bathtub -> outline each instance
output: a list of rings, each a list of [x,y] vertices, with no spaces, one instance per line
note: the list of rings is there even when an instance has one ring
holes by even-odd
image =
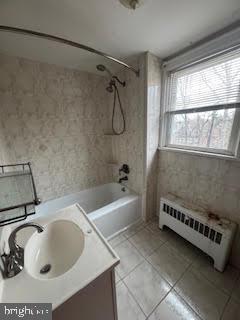
[[[103,235],[108,239],[109,239],[120,232],[141,219],[141,205],[140,196],[132,192],[127,188],[117,183],[110,183],[85,190],[59,198],[45,202],[36,207],[36,215],[47,215],[56,212],[56,211],[73,204],[78,203],[88,215],[88,217],[92,220]]]

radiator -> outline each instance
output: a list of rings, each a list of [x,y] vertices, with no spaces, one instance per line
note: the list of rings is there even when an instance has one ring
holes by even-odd
[[[178,198],[170,196],[166,198],[161,198],[160,205],[159,226],[162,230],[165,225],[190,242],[194,245],[213,258],[214,262],[214,268],[221,272],[223,272],[228,261],[229,256],[235,231],[236,231],[236,223],[233,222],[226,219],[214,220],[209,218],[207,212],[199,211],[190,207]]]

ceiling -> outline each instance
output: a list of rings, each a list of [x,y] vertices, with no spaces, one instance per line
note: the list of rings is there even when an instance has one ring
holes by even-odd
[[[118,0],[4,0],[0,0],[0,24],[31,29],[38,31],[52,34],[70,39],[98,49],[123,60],[127,60],[140,52],[149,51],[163,58],[234,22],[240,18],[240,0],[145,0],[144,5],[135,11],[127,9],[120,4]],[[92,72],[95,70],[95,65],[104,61],[92,53],[86,53],[81,50],[68,47],[61,44],[54,43],[44,40],[21,35],[15,35],[7,33],[0,33],[0,51],[13,55],[22,56],[35,60],[58,64]]]

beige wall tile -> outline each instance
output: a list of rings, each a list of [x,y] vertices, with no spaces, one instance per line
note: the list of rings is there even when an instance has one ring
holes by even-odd
[[[238,162],[213,158],[207,158],[202,156],[192,155],[169,151],[159,151],[159,175],[158,179],[159,187],[158,202],[160,197],[168,193],[172,193],[184,199],[190,203],[200,206],[209,211],[219,214],[219,216],[228,218],[240,224],[240,163]],[[231,258],[231,262],[240,268],[240,250],[239,239],[240,235],[238,231],[234,244]]]
[[[111,140],[104,134],[107,126],[106,115],[108,111],[108,95],[105,89],[107,81],[104,77],[46,64],[31,61],[24,59],[0,55],[0,68],[4,75],[4,81],[0,82],[1,117],[0,122],[0,159],[3,164],[30,161],[32,165],[39,197],[44,201],[94,186],[112,181],[112,173],[107,164],[112,159]]]

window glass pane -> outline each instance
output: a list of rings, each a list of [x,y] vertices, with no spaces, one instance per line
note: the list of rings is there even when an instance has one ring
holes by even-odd
[[[173,110],[218,105],[240,102],[240,55],[239,53],[234,57],[228,58],[228,60],[209,62],[205,65],[205,64],[190,68],[187,70],[177,72],[171,75],[170,102],[170,109]]]
[[[172,115],[171,129],[170,136],[170,144],[186,146],[206,148],[220,149],[227,150],[228,148],[235,113],[235,109],[225,109],[223,110],[203,112],[183,114],[178,114]]]

